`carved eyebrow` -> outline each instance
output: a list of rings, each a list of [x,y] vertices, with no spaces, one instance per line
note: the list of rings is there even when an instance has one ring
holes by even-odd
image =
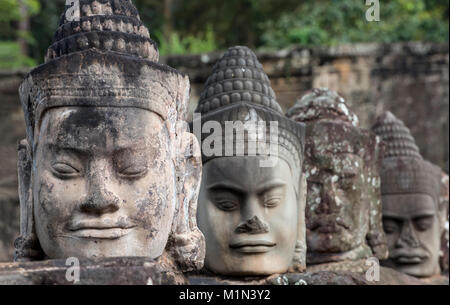
[[[287,183],[280,179],[273,179],[275,180],[270,180],[272,181],[265,182],[258,188],[257,193],[260,194],[264,193],[273,189],[283,187],[287,185]]]
[[[404,221],[406,219],[403,215],[399,215],[392,213],[384,213],[384,211],[382,216],[384,220],[384,218],[391,220],[400,221]]]
[[[413,220],[414,218],[427,217],[431,217],[435,215],[435,212],[430,210],[417,210],[412,213],[411,213]]]
[[[435,213],[434,211],[426,210],[421,210],[419,209],[415,211],[411,213],[410,212],[410,216],[400,215],[395,213],[389,212],[383,212],[383,218],[388,218],[397,220],[414,219],[420,217],[430,217],[435,215]]]
[[[230,191],[234,193],[241,194],[245,193],[246,191],[246,190],[234,184],[230,183],[223,182],[219,182],[217,183],[213,183],[207,186],[208,189],[211,190],[221,190]]]
[[[66,146],[68,145],[61,144],[63,145],[52,143],[47,143],[47,144],[50,149],[50,150],[60,152],[60,151],[68,153],[72,153],[78,155],[84,155],[89,154],[89,151],[87,150],[82,149],[78,147]]]

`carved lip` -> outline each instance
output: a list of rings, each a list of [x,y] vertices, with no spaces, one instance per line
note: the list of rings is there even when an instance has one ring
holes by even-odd
[[[130,233],[133,229],[133,228],[124,229],[122,228],[87,228],[83,229],[80,229],[72,232],[73,236],[81,238],[92,239],[118,239]]]
[[[412,257],[401,256],[401,257],[396,258],[396,262],[400,264],[419,264],[423,262],[424,260],[424,258],[418,256]]]
[[[348,224],[343,221],[339,216],[331,216],[322,218],[316,220],[309,226],[308,227],[310,231],[316,231],[320,233],[340,233],[342,229],[348,230],[352,230],[352,227]]]
[[[77,237],[83,238],[102,239],[117,239],[124,236],[128,234],[132,231],[135,226],[121,222],[122,223],[116,223],[108,221],[81,221],[83,222],[78,222],[68,230],[73,232],[72,234]]]
[[[423,263],[426,259],[427,261],[428,256],[424,254],[412,253],[397,253],[399,254],[394,254],[390,257],[398,264],[418,264]]]
[[[271,251],[276,245],[277,244],[266,240],[243,240],[241,241],[235,242],[230,244],[229,247],[234,250],[243,253],[263,253]]]

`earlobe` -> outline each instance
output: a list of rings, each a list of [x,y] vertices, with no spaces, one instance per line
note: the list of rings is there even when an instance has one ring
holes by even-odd
[[[307,182],[306,178],[304,174],[302,174],[299,180],[300,180],[298,191],[298,196],[297,200],[298,204],[298,224],[297,239],[293,261],[293,263],[290,269],[291,272],[304,272],[306,269],[306,254],[307,250],[306,239],[306,225],[305,210],[306,204],[307,186]]]
[[[196,217],[198,196],[201,180],[202,166],[200,148],[196,138],[193,134],[186,132],[181,133],[179,158],[177,168],[177,188],[178,204],[172,229],[172,234],[169,240],[167,250],[177,263],[180,269],[184,272],[202,269],[205,255],[205,240],[203,235],[197,226]]]
[[[441,173],[440,194],[438,206],[439,205],[438,211],[439,209],[439,215],[441,233],[445,231],[445,224],[448,220],[449,202],[450,193],[449,186],[449,176],[444,172]]]
[[[27,140],[21,140],[18,146],[18,174],[19,188],[20,210],[20,237],[15,240],[15,261],[23,261],[40,260],[45,256],[40,246],[35,230],[33,211],[32,186],[32,160],[30,146]]]
[[[374,256],[381,260],[388,259],[388,250],[386,238],[382,224],[381,184],[380,171],[382,166],[382,162],[384,155],[385,146],[378,136],[371,132],[368,132],[367,137],[369,140],[368,146],[369,148],[364,159],[365,164],[364,167],[366,181],[369,181],[366,193],[368,202],[369,224],[369,230],[366,236],[366,240],[371,249]]]

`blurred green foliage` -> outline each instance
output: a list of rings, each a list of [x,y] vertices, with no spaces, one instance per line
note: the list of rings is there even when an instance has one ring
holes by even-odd
[[[268,47],[280,48],[290,44],[301,44],[312,45],[316,44],[329,45],[334,45],[342,43],[361,42],[379,42],[386,43],[415,40],[440,42],[449,40],[448,19],[448,12],[449,4],[448,0],[442,1],[430,0],[415,1],[407,0],[398,0],[394,1],[380,1],[380,22],[368,22],[365,18],[365,12],[368,8],[363,1],[332,1],[325,5],[326,1],[312,2],[305,3],[292,12],[283,13],[278,20],[271,20],[261,25],[262,35],[261,44]]]
[[[161,31],[155,33],[157,39],[160,43],[159,50],[161,54],[170,54],[174,55],[191,54],[210,52],[217,50],[218,48],[215,41],[215,36],[211,25],[209,25],[204,35],[202,34],[195,36],[191,34],[186,35],[185,37],[181,37],[178,32],[171,32],[171,33],[168,39],[166,39]]]
[[[31,32],[21,31],[14,26],[24,17],[20,9],[19,1],[15,0],[0,0],[0,69],[13,69],[23,67],[28,67],[36,65],[36,61],[27,54],[22,54],[19,43],[15,39],[22,38],[26,41],[28,45],[34,45],[35,41]],[[22,0],[26,8],[26,17],[38,14],[40,10],[40,4],[38,0]]]
[[[24,67],[31,67],[36,65],[36,61],[28,56],[23,56],[20,51],[20,47],[18,43],[11,41],[0,41],[0,69],[14,69]]]
[[[385,43],[415,40],[445,42],[449,41],[449,0],[380,0],[380,22],[368,22],[365,18],[366,10],[370,7],[365,5],[366,0],[201,0],[132,0],[139,10],[141,18],[149,28],[152,38],[159,43],[161,54],[183,54],[209,52],[226,48],[232,45],[247,45],[253,48],[280,49],[293,44],[318,45],[332,45],[355,42],[381,42]],[[52,37],[64,8],[65,0],[25,0],[30,6],[30,33],[18,33],[14,29],[18,19],[17,0],[0,0],[0,45],[7,41],[6,46],[10,48],[15,39],[21,35],[29,41],[29,55],[37,61],[41,62],[46,49],[50,45]],[[7,48],[3,47],[1,52],[5,53]],[[26,64],[19,58],[20,63]]]

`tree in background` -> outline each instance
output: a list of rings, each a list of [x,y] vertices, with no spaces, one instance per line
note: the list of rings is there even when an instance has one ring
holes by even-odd
[[[0,68],[18,68],[26,66],[32,66],[37,63],[30,57],[29,46],[35,43],[33,36],[29,28],[29,20],[30,16],[35,15],[39,12],[40,4],[38,0],[0,0]]]
[[[314,45],[334,45],[342,43],[363,42],[377,42],[386,43],[415,40],[443,42],[449,42],[449,0],[380,0],[380,22],[368,22],[365,18],[365,13],[368,8],[363,0],[225,0],[132,0],[139,10],[142,21],[148,26],[153,39],[159,43],[161,54],[183,54],[207,52],[224,49],[233,45],[247,45],[253,48],[278,49],[287,47],[293,44]],[[65,4],[65,0],[20,0],[27,5],[25,20],[29,18],[30,30],[19,31],[19,23],[24,18],[20,11],[19,0],[4,0],[0,0],[0,66],[30,66],[29,58],[23,57],[26,52],[38,62],[42,62],[46,49],[50,45],[52,36],[58,23]],[[17,42],[24,38],[26,44],[24,49]]]
[[[282,14],[276,22],[271,20],[261,24],[262,33],[261,46],[272,48],[281,48],[291,44],[319,45],[332,45],[355,42],[377,42],[388,43],[404,41],[430,41],[441,42],[449,40],[449,0],[408,0],[380,1],[380,22],[367,22],[364,16],[366,10],[365,1],[331,1],[317,0],[313,2],[307,2],[292,11]]]

